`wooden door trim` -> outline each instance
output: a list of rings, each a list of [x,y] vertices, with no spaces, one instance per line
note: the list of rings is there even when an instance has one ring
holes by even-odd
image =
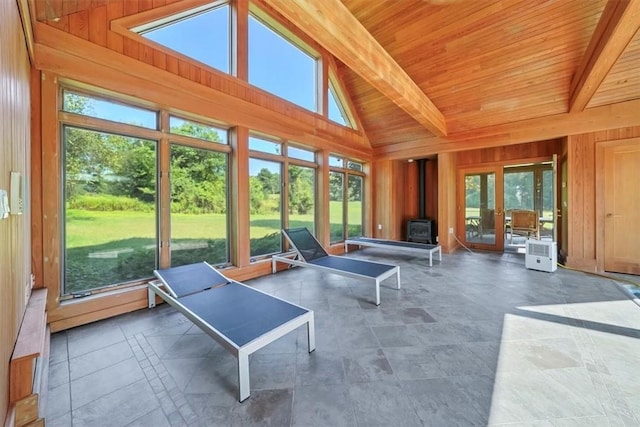
[[[640,145],[640,137],[634,138],[620,139],[596,143],[595,164],[595,175],[596,179],[595,200],[596,211],[595,226],[595,247],[596,267],[599,272],[605,272],[605,245],[604,241],[605,235],[605,217],[606,213],[605,204],[605,150],[612,147],[633,146]]]
[[[455,221],[456,227],[456,237],[466,245],[472,245],[481,250],[494,250],[498,252],[504,251],[504,233],[502,233],[502,239],[498,239],[498,230],[504,230],[504,189],[503,185],[504,173],[504,164],[493,163],[492,164],[472,165],[466,165],[457,169],[456,200],[456,217]],[[495,186],[496,210],[499,204],[502,211],[501,220],[496,219],[495,225],[496,229],[496,241],[495,245],[482,244],[467,242],[465,221],[466,217],[462,208],[465,206],[465,174],[470,173],[484,173],[486,172],[494,172],[496,181]],[[501,203],[496,202],[501,201]]]

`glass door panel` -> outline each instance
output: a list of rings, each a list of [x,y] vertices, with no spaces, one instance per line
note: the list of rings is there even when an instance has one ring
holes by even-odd
[[[494,250],[502,250],[504,242],[503,237],[503,226],[502,175],[501,171],[491,169],[480,171],[463,171],[463,186],[461,208],[464,226],[462,235],[466,245],[476,248]]]
[[[555,188],[554,169],[550,170],[544,170],[542,173],[542,200],[541,223],[541,237],[548,237],[556,240],[554,236],[555,234],[554,214],[556,210],[555,206],[556,194]]]
[[[504,171],[504,207],[507,214],[511,210],[517,209],[520,210],[534,210],[534,171],[514,172]]]
[[[524,252],[526,239],[530,237],[532,233],[511,229],[511,213],[516,210],[524,210],[535,211],[539,219],[539,234],[540,238],[552,239],[554,234],[554,203],[555,199],[554,192],[554,177],[553,164],[546,162],[541,163],[532,163],[520,165],[511,165],[505,166],[503,174],[504,189],[503,194],[504,205],[505,239],[504,246],[509,250]]]

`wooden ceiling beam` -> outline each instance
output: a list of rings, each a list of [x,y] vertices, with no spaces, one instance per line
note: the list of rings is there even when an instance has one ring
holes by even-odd
[[[609,0],[604,9],[582,61],[572,81],[569,105],[569,112],[579,112],[584,110],[613,66],[624,51],[640,27],[640,0]]]
[[[292,22],[365,80],[414,118],[418,122],[437,136],[447,136],[446,122],[443,114],[417,85],[344,5],[340,0],[263,0]]]
[[[565,137],[569,135],[574,135],[635,126],[640,126],[640,118],[637,113],[640,109],[640,99],[591,108],[577,113],[564,113],[540,117],[457,133],[451,133],[447,138],[437,137],[427,138],[374,148],[374,159],[379,160],[394,160],[426,157],[445,152],[456,152],[484,148],[505,146]]]

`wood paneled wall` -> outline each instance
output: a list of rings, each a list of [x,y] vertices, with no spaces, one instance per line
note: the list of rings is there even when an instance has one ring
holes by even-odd
[[[23,215],[11,215],[6,219],[0,219],[0,420],[3,426],[8,406],[9,363],[26,304],[26,293],[30,286],[31,267],[30,220],[28,196],[28,185],[30,177],[30,65],[16,1],[1,1],[0,6],[0,188],[10,193],[10,171],[20,172],[25,179],[25,209]]]
[[[372,184],[375,189],[373,200],[374,205],[373,210],[373,237],[400,240],[402,235],[402,222],[405,215],[403,211],[398,207],[404,207],[404,198],[406,197],[407,189],[403,187],[404,183],[404,177],[407,170],[407,162],[395,160],[385,160],[381,161],[374,161],[372,169],[373,169]]]
[[[439,242],[444,252],[449,253],[455,250],[458,246],[455,237],[457,230],[455,229],[456,219],[456,159],[454,153],[443,153],[438,155],[438,212],[437,223]],[[453,227],[453,233],[448,232]]]
[[[567,179],[568,195],[567,218],[567,266],[593,271],[598,270],[598,264],[604,261],[598,259],[596,235],[596,221],[597,211],[601,202],[597,199],[596,182],[605,178],[596,174],[596,148],[600,143],[631,138],[640,137],[640,126],[569,136],[566,141],[567,161]],[[603,173],[607,173],[606,169]]]
[[[489,163],[507,163],[511,161],[517,161],[541,158],[550,158],[555,154],[559,154],[561,149],[561,138],[551,140],[499,147],[486,148],[461,152],[457,153],[456,158],[456,162],[458,166],[478,165]]]
[[[451,251],[458,247],[454,237],[448,230],[456,225],[455,208],[456,182],[456,171],[459,166],[490,164],[507,164],[511,162],[524,162],[532,160],[551,159],[554,154],[560,154],[562,149],[562,139],[553,139],[544,141],[498,147],[491,147],[454,153],[446,156],[442,153],[438,157],[427,161],[425,171],[426,182],[425,188],[426,216],[435,219],[440,243],[446,251]],[[379,224],[383,224],[383,230],[374,230],[376,237],[406,239],[406,220],[418,217],[418,169],[417,162],[409,162],[401,160],[380,160],[375,162],[375,175],[376,201],[374,213],[377,219],[374,224],[374,229]],[[401,210],[392,206],[401,206]],[[441,179],[445,180],[442,184]]]
[[[411,162],[401,162],[400,163],[404,172],[402,176],[395,178],[402,180],[403,184],[401,193],[403,197],[403,214],[398,225],[400,229],[400,236],[402,240],[406,240],[406,224],[408,220],[418,218],[420,210],[419,203],[419,167],[417,161]],[[438,168],[436,159],[425,159],[425,192],[424,196],[425,208],[425,217],[435,220],[438,216]]]

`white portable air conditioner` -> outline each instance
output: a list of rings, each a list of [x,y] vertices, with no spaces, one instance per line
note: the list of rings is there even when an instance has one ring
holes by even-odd
[[[557,243],[550,241],[543,241],[531,239],[526,240],[526,249],[525,264],[526,268],[548,272],[554,272],[557,268]]]

